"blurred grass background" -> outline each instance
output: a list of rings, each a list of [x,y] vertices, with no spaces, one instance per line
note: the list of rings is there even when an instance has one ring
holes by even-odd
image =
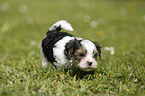
[[[0,80],[1,84],[0,93],[2,95],[16,95],[19,91],[21,94],[32,95],[36,95],[41,94],[40,89],[45,89],[44,95],[51,95],[65,95],[69,93],[72,95],[96,95],[101,94],[105,96],[106,94],[110,95],[114,94],[119,95],[141,95],[145,94],[144,78],[145,62],[144,56],[145,52],[145,10],[145,1],[141,0],[128,0],[124,1],[120,0],[58,0],[45,0],[41,1],[35,0],[1,0],[0,3],[0,58],[1,71]],[[56,72],[53,70],[45,70],[41,69],[40,43],[43,38],[51,25],[59,20],[64,19],[71,23],[73,28],[74,28],[74,32],[69,32],[78,37],[86,38],[98,42],[102,48],[102,58],[99,62],[97,70],[98,74],[102,74],[101,78],[96,77],[92,82],[85,79],[84,80],[72,81],[73,77],[67,77],[59,78],[54,74],[65,75],[62,73]],[[72,78],[69,82],[73,83],[72,85],[67,83],[62,84],[58,81],[55,86],[53,83],[46,84],[49,82],[53,82],[53,80],[63,81],[64,78]],[[111,55],[106,51],[104,49],[105,46],[113,46],[115,49],[115,54]],[[82,86],[82,85],[86,88],[81,91],[83,87],[77,87],[77,90],[72,90],[76,88],[76,87],[69,88],[74,84],[77,86]],[[61,90],[62,87],[58,86],[58,88],[54,87],[57,85],[58,83],[65,88],[65,90]],[[33,84],[27,81],[31,81],[36,82]],[[24,76],[26,76],[27,80],[23,80]],[[47,78],[55,78],[49,81]],[[26,86],[24,88],[20,85],[23,84]],[[47,77],[44,80],[43,75]]]

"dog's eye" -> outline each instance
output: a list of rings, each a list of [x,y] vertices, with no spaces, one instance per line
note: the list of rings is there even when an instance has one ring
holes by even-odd
[[[82,58],[83,56],[84,58],[85,54],[80,53],[78,54],[77,55],[77,56]]]
[[[84,57],[86,55],[82,54],[79,54],[80,57]]]

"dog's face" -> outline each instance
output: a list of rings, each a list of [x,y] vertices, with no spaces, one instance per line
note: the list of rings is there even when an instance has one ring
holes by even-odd
[[[97,68],[97,61],[98,57],[102,56],[101,55],[101,52],[100,47],[97,43],[87,40],[83,39],[85,40],[81,40],[81,41],[73,44],[72,50],[75,49],[73,52],[72,56],[75,64],[76,64],[76,68],[77,67],[84,71],[91,71],[95,68]]]

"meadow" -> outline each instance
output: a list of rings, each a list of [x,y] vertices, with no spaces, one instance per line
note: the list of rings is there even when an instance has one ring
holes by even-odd
[[[0,0],[0,95],[3,96],[110,96],[114,95],[125,96],[145,96],[145,28],[145,1],[141,0],[83,0],[44,0],[40,1],[36,0]],[[78,37],[86,38],[98,42],[102,48],[102,58],[98,62],[98,66],[96,72],[93,76],[88,75],[82,79],[76,79],[76,77],[71,77],[69,73],[59,72],[50,64],[47,68],[42,68],[41,63],[40,47],[41,41],[44,37],[50,26],[57,21],[62,19],[66,20],[71,23],[74,30],[73,32],[68,32]],[[113,52],[105,49],[111,47],[115,49]]]

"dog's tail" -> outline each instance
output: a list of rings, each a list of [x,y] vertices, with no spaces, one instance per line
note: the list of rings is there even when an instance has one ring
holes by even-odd
[[[73,31],[73,29],[71,25],[71,24],[64,20],[61,20],[52,25],[49,29],[49,31],[60,31],[62,29],[70,31]]]

